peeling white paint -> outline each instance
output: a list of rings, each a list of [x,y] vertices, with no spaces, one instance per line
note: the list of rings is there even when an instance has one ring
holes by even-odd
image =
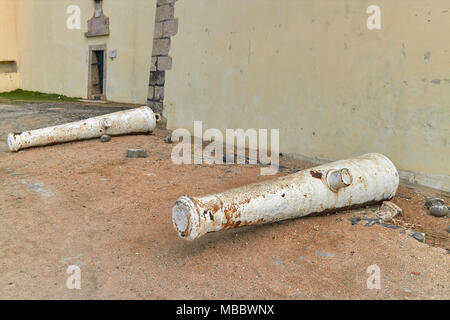
[[[160,116],[156,114],[148,107],[144,106],[139,108],[117,112],[66,124],[46,128],[23,132],[19,134],[15,133],[9,133],[8,138],[8,146],[11,151],[16,151],[27,148],[52,144],[95,138],[99,137],[105,134],[113,136],[134,133],[141,133],[153,131]]]
[[[396,167],[388,158],[381,154],[371,153],[351,159],[338,161],[308,169],[279,178],[245,186],[220,193],[197,198],[186,196],[179,197],[172,210],[172,219],[179,236],[188,240],[193,240],[207,233],[235,227],[271,222],[301,217],[313,213],[328,211],[333,211],[351,206],[355,206],[390,199],[395,195],[399,182],[399,177]],[[345,172],[344,184],[350,183],[334,191],[328,186],[327,179],[328,173],[336,171]]]

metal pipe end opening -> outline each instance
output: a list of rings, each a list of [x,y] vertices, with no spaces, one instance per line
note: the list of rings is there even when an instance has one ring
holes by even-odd
[[[348,186],[352,183],[353,179],[350,173],[349,169],[345,168],[342,169],[329,171],[326,178],[328,186],[332,191],[336,192],[340,189]]]
[[[193,240],[198,237],[199,219],[197,209],[194,203],[190,198],[186,196],[182,196],[176,201],[174,206],[172,209],[172,220],[174,227],[181,238],[188,240]]]
[[[19,150],[20,149],[20,145],[19,144],[15,139],[15,133],[9,133],[8,136],[7,140],[8,146],[10,150],[10,151],[15,152]]]

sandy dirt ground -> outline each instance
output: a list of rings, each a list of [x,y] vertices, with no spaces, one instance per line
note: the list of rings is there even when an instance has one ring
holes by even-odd
[[[193,242],[178,238],[171,222],[171,209],[176,199],[183,194],[198,196],[221,191],[246,184],[274,178],[260,175],[260,167],[250,165],[173,165],[170,156],[173,145],[164,143],[167,131],[159,127],[153,134],[115,137],[109,143],[101,143],[98,139],[26,150],[18,153],[8,153],[5,140],[7,132],[38,128],[120,110],[114,106],[86,106],[75,104],[42,104],[0,105],[0,298],[7,299],[358,299],[450,299],[450,256],[446,250],[450,248],[449,234],[446,229],[450,223],[450,219],[432,217],[422,205],[427,197],[438,196],[450,203],[449,195],[435,190],[402,185],[393,201],[403,208],[403,216],[397,217],[394,223],[427,234],[424,244],[396,229],[376,224],[371,226],[350,223],[349,218],[362,216],[377,206],[322,216],[308,217],[271,224],[247,227],[209,234]],[[66,287],[67,267],[75,264],[81,269],[81,290],[70,290]],[[373,264],[380,267],[382,288],[369,290],[366,283],[370,275],[366,269]],[[312,164],[282,158],[282,175],[312,166]],[[126,148],[141,147],[148,149],[149,158],[131,159],[125,158]]]

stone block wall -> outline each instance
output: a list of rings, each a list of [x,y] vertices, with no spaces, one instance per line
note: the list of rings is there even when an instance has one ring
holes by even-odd
[[[165,77],[165,72],[171,69],[172,65],[172,59],[169,55],[171,41],[171,37],[177,33],[178,29],[178,20],[174,16],[174,9],[176,0],[158,0],[157,3],[155,26],[153,40],[152,61],[151,65],[149,86],[148,93],[148,104],[154,112],[163,114],[164,91]]]

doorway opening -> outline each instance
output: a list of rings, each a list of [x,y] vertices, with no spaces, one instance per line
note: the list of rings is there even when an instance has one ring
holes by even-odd
[[[88,99],[95,100],[106,100],[106,49],[106,45],[90,45],[89,48],[89,67],[88,90]]]

